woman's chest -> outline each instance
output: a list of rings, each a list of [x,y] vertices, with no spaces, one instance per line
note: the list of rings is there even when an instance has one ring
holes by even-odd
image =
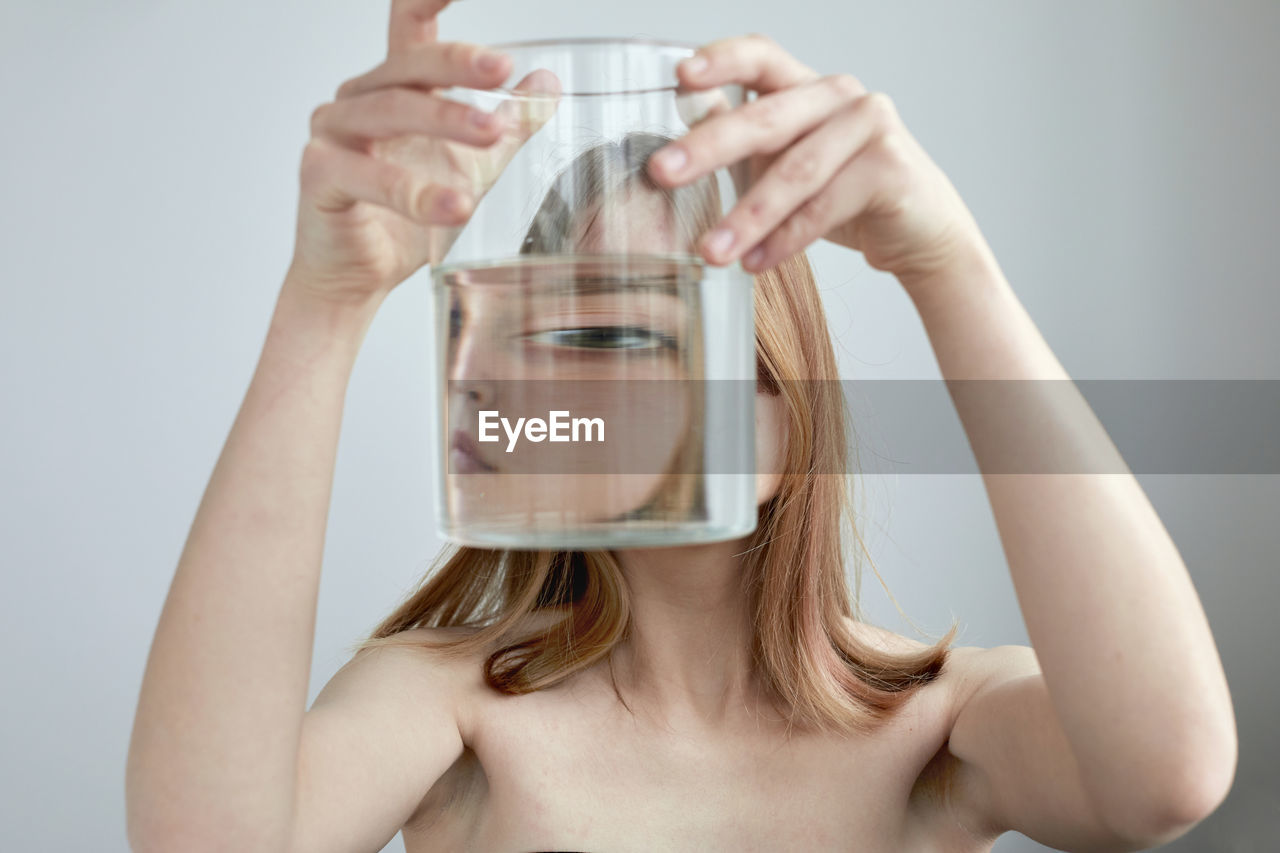
[[[494,699],[475,714],[468,750],[432,790],[417,818],[403,830],[407,853],[468,850],[486,853],[680,851],[846,851],[961,850],[946,839],[951,827],[929,797],[917,795],[917,779],[947,737],[925,702],[914,705],[876,734],[857,738],[792,733],[788,738],[774,726],[737,724],[723,729],[655,725],[617,707],[600,707],[563,692]]]

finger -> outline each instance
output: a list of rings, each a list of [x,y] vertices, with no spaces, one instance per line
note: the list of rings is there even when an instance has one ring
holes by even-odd
[[[436,15],[448,4],[450,0],[392,0],[391,5],[388,34],[388,56],[409,51],[422,45],[436,40],[438,29]]]
[[[702,242],[702,250],[713,263],[730,263],[765,238],[807,201],[822,191],[836,173],[883,129],[875,99],[861,97],[841,109],[827,121],[783,152]]]
[[[435,42],[410,51],[389,56],[382,64],[365,73],[347,80],[339,86],[335,98],[342,98],[389,86],[404,86],[427,89],[454,85],[485,89],[502,85],[510,71],[511,59],[508,55],[490,50],[480,45],[458,42]]]
[[[865,89],[857,79],[848,74],[834,74],[762,96],[724,114],[705,120],[678,140],[655,152],[650,164],[651,174],[662,184],[676,186],[688,183],[715,169],[737,162],[755,153],[772,153],[780,150],[865,93]]]
[[[704,88],[731,83],[738,83],[763,94],[795,85],[821,76],[817,72],[800,62],[769,37],[757,34],[712,41],[698,49],[693,56],[682,60],[677,66],[678,79],[682,85],[691,88]]]
[[[313,139],[307,143],[302,160],[301,174],[304,196],[311,198],[318,209],[327,212],[342,212],[361,202],[372,203],[392,210],[414,221],[426,224],[455,225],[464,223],[470,215],[471,202],[466,194],[456,189],[429,182],[405,169],[375,157]]]
[[[411,134],[441,137],[479,146],[489,146],[502,137],[503,119],[488,112],[438,95],[401,87],[380,89],[322,105],[312,113],[311,132],[314,137],[323,137],[337,145],[364,150],[369,141]]]
[[[841,168],[823,190],[809,199],[743,258],[743,268],[754,273],[768,269],[802,250],[840,225],[864,213],[881,198],[883,180],[879,180],[884,168],[883,160],[875,156],[868,156],[876,144],[874,138]]]

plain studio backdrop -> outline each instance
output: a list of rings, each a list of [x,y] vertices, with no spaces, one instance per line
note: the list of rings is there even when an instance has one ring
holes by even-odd
[[[7,651],[0,708],[0,850],[125,852],[123,779],[128,738],[149,644],[189,526],[252,375],[293,244],[299,161],[312,111],[344,81],[382,62],[389,3],[351,0],[6,2],[0,10],[2,246],[0,478],[0,621]],[[1020,298],[1075,379],[1280,379],[1277,274],[1280,3],[1271,2],[833,2],[464,0],[442,14],[442,39],[481,42],[564,36],[644,36],[700,42],[761,31],[821,72],[847,71],[892,96],[910,129],[965,197]],[[429,277],[424,269],[390,296],[371,327],[349,384],[327,535],[310,698],[346,659],[344,649],[371,629],[417,580],[441,545],[433,530],[433,472],[425,439]],[[1280,830],[1276,674],[1280,477],[1259,475],[1139,475],[1195,578],[1230,678],[1242,740],[1234,791],[1219,811],[1169,851],[1264,851]],[[959,617],[962,645],[1028,642],[982,481],[972,474],[865,477],[864,530],[888,588],[916,625],[936,635]],[[850,250],[819,244],[810,249],[846,378],[938,378],[923,326],[896,282]],[[916,637],[870,571],[861,590],[871,620]],[[1012,833],[995,846],[1002,853],[1046,849]]]

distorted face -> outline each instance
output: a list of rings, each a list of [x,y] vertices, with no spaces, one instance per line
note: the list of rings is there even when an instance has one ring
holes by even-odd
[[[715,318],[702,316],[697,265],[660,256],[691,251],[679,241],[672,213],[663,195],[637,190],[577,223],[573,238],[579,248],[578,256],[535,256],[503,269],[471,270],[437,291],[438,307],[450,317],[445,359],[448,382],[448,498],[452,517],[462,525],[478,519],[522,529],[587,525],[612,519],[652,503],[661,490],[672,488],[672,471],[689,471],[688,448],[702,437],[690,429],[702,400],[691,398],[701,383],[678,381],[698,377],[703,325],[714,326]],[[775,493],[781,461],[781,399],[761,394],[756,399],[757,503]],[[625,264],[606,256],[633,255]]]
[[[620,214],[609,217],[603,223],[598,216],[587,233],[586,244],[593,251],[631,251],[641,253],[671,252],[678,239],[675,235],[673,218],[662,197],[655,193],[635,195]],[[756,472],[756,501],[758,506],[777,494],[785,459],[785,450],[788,434],[783,396],[757,393],[755,398]]]
[[[660,195],[637,192],[589,220],[577,224],[578,256],[534,256],[505,270],[476,270],[436,294],[450,318],[446,357],[450,446],[448,499],[455,519],[464,524],[473,519],[498,520],[517,528],[578,526],[615,518],[650,501],[689,435],[690,416],[689,377],[690,346],[703,320],[690,314],[687,291],[698,284],[693,265],[642,256],[675,253],[673,217]],[[639,253],[642,257],[623,263],[604,254]]]

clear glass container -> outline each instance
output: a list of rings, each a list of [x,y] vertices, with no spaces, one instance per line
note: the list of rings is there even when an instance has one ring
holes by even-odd
[[[646,165],[649,155],[705,118],[743,103],[747,92],[737,84],[695,92],[678,88],[675,67],[695,46],[650,40],[601,38],[492,44],[515,60],[508,82],[494,90],[446,89],[439,94],[504,116],[508,123],[503,139],[487,150],[434,139],[430,162],[450,164],[441,174],[475,199],[474,211],[462,226],[431,228],[434,431],[438,477],[438,529],[450,540],[477,546],[529,548],[605,548],[670,545],[737,538],[755,530],[755,359],[753,277],[737,263],[717,267],[704,261],[695,246],[748,188],[746,164],[733,164],[680,187],[666,188],[651,180]]]

